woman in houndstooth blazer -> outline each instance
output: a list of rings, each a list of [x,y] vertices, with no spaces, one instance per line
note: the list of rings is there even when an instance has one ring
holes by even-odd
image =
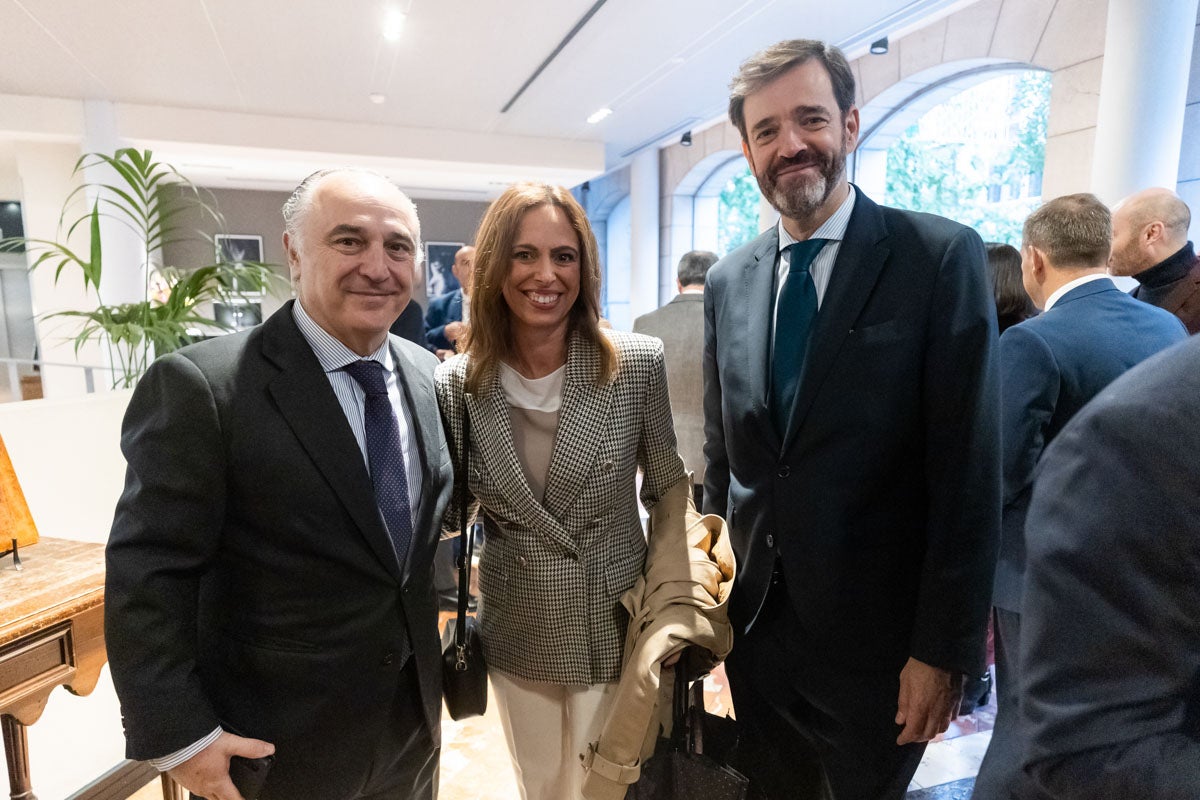
[[[478,235],[471,324],[466,351],[439,366],[435,384],[456,462],[460,458],[464,411],[469,417],[470,454],[467,476],[472,513],[483,507],[487,537],[480,568],[481,627],[494,692],[524,800],[568,800],[578,797],[583,774],[579,756],[597,736],[621,666],[627,616],[619,601],[642,572],[647,547],[638,512],[635,483],[639,466],[643,471],[641,500],[648,509],[685,475],[672,425],[661,341],[644,336],[601,330],[599,322],[599,265],[595,240],[582,207],[561,187],[530,183],[512,186],[488,209]],[[448,530],[457,529],[458,509],[451,507],[445,516]]]

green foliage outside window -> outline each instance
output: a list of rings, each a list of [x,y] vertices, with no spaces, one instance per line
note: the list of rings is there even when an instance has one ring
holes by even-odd
[[[986,241],[1000,241],[1020,246],[1022,222],[1040,203],[1050,89],[1050,74],[1039,71],[1030,71],[990,80],[961,93],[926,113],[889,148],[887,158],[887,204],[942,215],[975,228]]]
[[[760,232],[759,221],[760,194],[757,182],[748,167],[728,182],[719,196],[718,215],[718,255],[723,256],[737,247],[751,240]]]

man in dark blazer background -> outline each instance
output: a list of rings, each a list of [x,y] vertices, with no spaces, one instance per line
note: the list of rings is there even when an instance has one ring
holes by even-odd
[[[781,213],[781,223],[723,259],[710,271],[705,293],[706,510],[726,515],[741,568],[729,607],[737,638],[727,666],[742,741],[743,767],[768,798],[816,797],[871,800],[903,797],[928,740],[945,729],[959,705],[963,675],[984,672],[984,639],[1000,512],[998,384],[995,313],[982,242],[974,231],[945,219],[878,206],[846,181],[845,164],[860,132],[853,75],[841,51],[815,40],[779,42],[743,64],[731,87],[730,115],[763,193]]]
[[[431,563],[453,475],[433,391],[434,355],[387,332],[410,297],[421,232],[413,203],[384,177],[355,170],[333,170],[310,175],[284,206],[286,251],[297,298],[254,329],[194,345],[161,357],[142,378],[129,405],[121,438],[129,469],[107,549],[106,633],[113,678],[120,698],[129,757],[155,763],[193,793],[214,800],[238,799],[228,774],[230,756],[275,756],[263,799],[434,798],[437,785],[441,681]]]
[[[1026,524],[1040,536],[1030,540],[1021,632],[1022,689],[1020,727],[1023,752],[1014,765],[1018,800],[1133,800],[1193,800],[1200,795],[1200,590],[1200,410],[1200,339],[1193,337],[1127,371],[1080,411],[1048,448],[1039,468]]]
[[[1138,299],[1164,309],[1178,316],[1192,335],[1200,332],[1200,260],[1187,236],[1191,221],[1190,209],[1175,192],[1164,188],[1151,188],[1136,193],[1118,203],[1113,212],[1113,248],[1109,266],[1112,275],[1135,277],[1139,284],[1131,293]]]
[[[459,288],[430,299],[425,318],[426,341],[442,359],[454,353],[458,339],[464,334],[469,324],[470,296],[475,247],[467,245],[456,251],[452,271],[459,284]]]
[[[1129,368],[1186,337],[1187,333],[1177,318],[1160,308],[1138,301],[1118,289],[1106,273],[1112,238],[1112,220],[1108,209],[1091,194],[1074,194],[1050,200],[1030,215],[1023,226],[1022,275],[1026,292],[1042,313],[1006,330],[1000,339],[1004,497],[1001,544],[994,589],[998,713],[996,727],[976,784],[975,798],[1008,798],[1005,780],[1019,744],[1016,729],[1020,688],[1020,615],[1028,544],[1043,535],[1041,531],[1027,524],[1026,516],[1034,481],[1034,471],[1045,450],[1072,417],[1101,390]]]
[[[678,450],[687,470],[693,474],[695,500],[698,508],[702,507],[702,492],[705,465],[703,456],[704,426],[702,363],[704,322],[703,291],[707,272],[718,259],[714,252],[695,250],[683,254],[677,267],[677,295],[667,304],[634,320],[633,332],[656,337],[663,341],[669,394]]]

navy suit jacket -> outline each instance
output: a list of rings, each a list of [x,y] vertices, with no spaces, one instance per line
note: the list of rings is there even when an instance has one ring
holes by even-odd
[[[830,668],[896,674],[910,656],[949,670],[981,674],[984,668],[984,637],[1000,517],[999,403],[995,312],[981,241],[975,231],[940,217],[881,207],[859,192],[812,334],[806,365],[785,436],[777,434],[768,409],[769,355],[777,234],[774,228],[722,259],[708,274],[705,295],[705,509],[726,516],[740,567],[729,610],[737,633],[749,631],[767,594],[775,561],[781,561],[804,639]]]
[[[441,295],[430,300],[425,318],[425,329],[427,342],[436,349],[453,350],[455,345],[445,337],[445,327],[448,323],[462,320],[462,312],[463,296],[461,288],[451,292]]]
[[[1195,800],[1200,791],[1200,490],[1200,338],[1194,337],[1133,368],[1100,393],[1066,427],[1048,449],[1038,471],[1027,523],[1040,534],[1029,542],[1029,570],[1021,621],[1022,692],[1020,730],[1025,751],[1011,769],[1030,783],[1016,797],[1082,800],[1141,798]]]
[[[1004,458],[1004,506],[1000,556],[997,564],[993,602],[998,608],[1019,612],[1026,557],[1026,517],[1035,468],[1045,449],[1071,418],[1102,389],[1135,364],[1186,337],[1186,330],[1175,316],[1159,308],[1138,301],[1118,289],[1111,280],[1104,278],[1076,287],[1061,297],[1047,312],[1008,329],[1000,338],[1002,389],[1002,434]],[[1039,533],[1030,529],[1029,537]]]

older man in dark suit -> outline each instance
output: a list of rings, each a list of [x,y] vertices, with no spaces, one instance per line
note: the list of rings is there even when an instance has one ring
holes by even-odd
[[[943,218],[880,207],[846,181],[845,158],[855,148],[860,127],[852,72],[841,51],[814,40],[776,44],[745,63],[733,83],[729,112],[763,193],[782,215],[779,224],[725,258],[710,271],[705,294],[706,509],[726,515],[741,570],[729,606],[738,639],[727,663],[747,772],[768,798],[818,797],[871,800],[902,797],[928,740],[945,730],[960,702],[962,677],[984,672],[984,638],[1000,512],[999,442],[995,315],[982,242],[974,231]]]
[[[679,452],[687,470],[693,474],[695,500],[698,508],[702,506],[702,492],[705,465],[703,456],[704,426],[702,395],[702,366],[704,319],[703,310],[703,292],[707,272],[718,259],[714,252],[695,250],[684,254],[677,267],[677,295],[667,305],[635,319],[632,331],[658,338],[663,341],[672,414]]]
[[[261,797],[270,799],[432,798],[436,795],[441,686],[440,653],[429,569],[453,474],[433,392],[434,355],[387,332],[409,298],[421,239],[413,203],[385,178],[351,169],[317,173],[301,184],[285,207],[284,244],[297,296],[258,328],[191,346],[158,359],[140,382],[129,405],[121,440],[129,468],[107,549],[106,637],[131,759],[151,760],[193,793],[214,800],[238,800],[228,774],[230,757],[276,757]]]
[[[1182,324],[1168,312],[1138,301],[1116,288],[1106,272],[1113,226],[1108,209],[1089,193],[1054,198],[1030,215],[1023,228],[1022,275],[1027,293],[1043,313],[1006,330],[1000,339],[1002,388],[1002,437],[1004,445],[1004,501],[1001,546],[994,587],[998,707],[997,726],[976,786],[976,798],[1007,798],[1004,778],[1019,742],[1015,731],[1021,679],[1019,665],[1020,618],[1027,546],[1044,534],[1026,521],[1035,468],[1046,448],[1081,407],[1126,370],[1187,336]]]
[[[1194,337],[1132,368],[1106,388],[1071,421],[1044,454],[1036,479],[1026,524],[1040,534],[1029,542],[1026,587],[1022,604],[1020,738],[1023,748],[1011,767],[1018,800],[1194,800],[1200,792],[1200,510],[1200,339]]]

